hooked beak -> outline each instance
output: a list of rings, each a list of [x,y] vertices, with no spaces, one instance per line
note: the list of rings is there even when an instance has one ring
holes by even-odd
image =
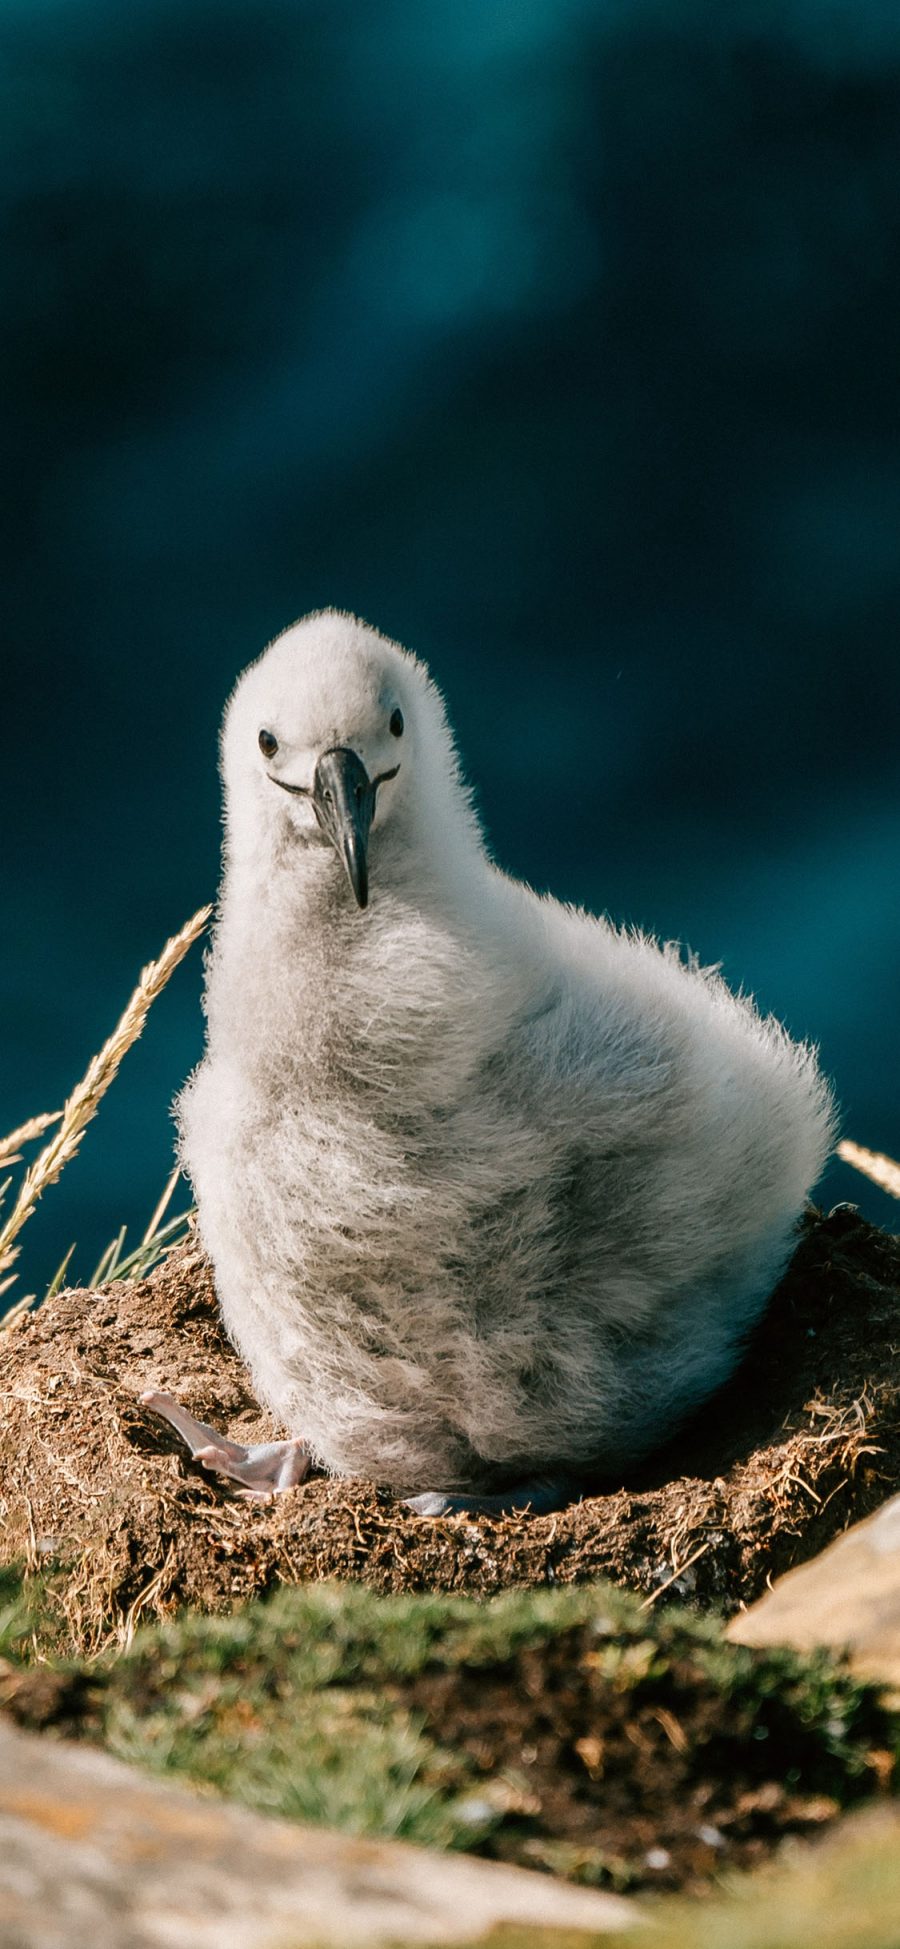
[[[339,745],[323,753],[316,765],[312,794],[312,803],[319,826],[334,846],[345,868],[358,905],[363,910],[368,903],[368,839],[374,812],[377,783],[370,780],[364,765],[353,750]]]

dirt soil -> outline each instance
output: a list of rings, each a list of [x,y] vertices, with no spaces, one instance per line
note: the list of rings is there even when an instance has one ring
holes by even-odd
[[[733,1610],[757,1597],[769,1579],[819,1552],[833,1536],[900,1488],[900,1240],[871,1227],[850,1207],[813,1215],[736,1379],[648,1467],[550,1517],[422,1519],[363,1481],[315,1479],[266,1506],[244,1502],[208,1477],[137,1397],[149,1385],[171,1389],[193,1413],[244,1441],[268,1438],[274,1426],[252,1397],[247,1375],[221,1329],[208,1265],[196,1244],[183,1245],[149,1279],[63,1293],[0,1336],[0,1513],[4,1516],[0,1561],[67,1562],[66,1606],[73,1644],[84,1649],[131,1630],[139,1615],[165,1614],[181,1603],[221,1609],[280,1580],[334,1577],[362,1579],[380,1591],[437,1589],[487,1593],[506,1587],[582,1581],[603,1575],[654,1598],[676,1597]]]
[[[811,1837],[836,1819],[845,1803],[889,1789],[894,1776],[893,1758],[873,1704],[872,1743],[861,1771],[852,1780],[827,1756],[820,1738],[798,1712],[785,1679],[764,1699],[749,1686],[728,1694],[685,1647],[680,1657],[664,1657],[648,1643],[632,1642],[624,1655],[639,1674],[635,1682],[615,1682],[602,1670],[592,1630],[577,1629],[521,1651],[506,1670],[461,1669],[420,1675],[406,1696],[447,1750],[466,1757],[484,1777],[484,1796],[507,1816],[477,1850],[493,1858],[631,1892],[641,1888],[697,1891],[725,1868],[751,1869],[763,1862],[787,1836]]]

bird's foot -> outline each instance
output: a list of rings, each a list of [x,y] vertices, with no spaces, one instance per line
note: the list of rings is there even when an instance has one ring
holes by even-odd
[[[140,1395],[141,1403],[170,1424],[189,1448],[192,1457],[204,1467],[241,1485],[239,1493],[248,1499],[266,1499],[302,1483],[309,1472],[311,1461],[309,1452],[302,1440],[297,1438],[250,1446],[232,1441],[213,1428],[195,1419],[168,1392],[149,1390]]]
[[[528,1480],[495,1494],[453,1493],[430,1492],[404,1498],[405,1504],[414,1514],[426,1517],[440,1517],[455,1514],[484,1514],[492,1516],[502,1516],[523,1512],[539,1515],[551,1513],[564,1507],[573,1499],[574,1489],[572,1483],[563,1479],[541,1479]]]

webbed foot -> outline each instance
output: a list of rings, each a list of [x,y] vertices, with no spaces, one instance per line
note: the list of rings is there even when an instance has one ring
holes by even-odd
[[[562,1478],[549,1479],[540,1478],[525,1481],[494,1494],[428,1492],[403,1499],[405,1504],[414,1514],[426,1517],[439,1517],[460,1513],[504,1516],[519,1512],[537,1515],[547,1514],[565,1507],[577,1492],[572,1483]]]
[[[232,1441],[213,1428],[195,1419],[167,1391],[147,1390],[140,1397],[141,1403],[170,1424],[189,1448],[192,1457],[204,1467],[242,1485],[239,1492],[249,1499],[266,1499],[304,1482],[310,1467],[310,1455],[303,1441],[297,1438],[249,1446]]]

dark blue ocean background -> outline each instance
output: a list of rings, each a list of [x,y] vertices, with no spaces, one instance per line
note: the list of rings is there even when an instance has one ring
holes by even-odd
[[[424,655],[444,689],[498,860],[539,887],[685,942],[820,1047],[857,1140],[899,1154],[900,554],[900,9],[877,0],[620,0],[379,0],[127,0],[4,0],[0,6],[3,408],[3,665],[0,689],[0,1130],[60,1102],[112,1026],[144,962],[217,885],[217,721],[236,672],[302,611],[330,603],[356,610]],[[200,956],[196,949],[162,998],[73,1163],[24,1235],[23,1288],[39,1288],[73,1239],[82,1277],[121,1222],[142,1226],[170,1168],[169,1100],[201,1052]],[[838,1164],[822,1193],[895,1223],[897,1206]]]

